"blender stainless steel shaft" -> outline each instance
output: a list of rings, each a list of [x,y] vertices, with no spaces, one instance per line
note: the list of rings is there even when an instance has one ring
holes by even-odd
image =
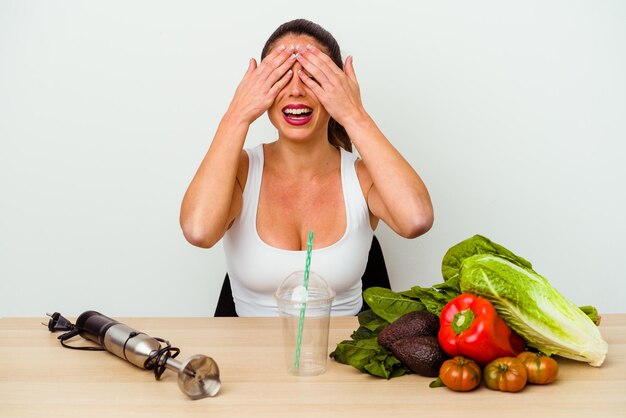
[[[170,346],[167,342],[150,336],[112,319],[95,311],[86,311],[77,318],[76,327],[82,337],[92,341],[101,346],[107,351],[141,368],[148,369],[155,368],[155,377],[159,378],[165,368],[178,373],[178,384],[182,392],[192,399],[197,399],[214,396],[219,392],[221,385],[218,366],[212,358],[204,355],[194,355],[182,363],[174,358],[179,350]],[[166,343],[165,347],[161,346],[162,341]],[[175,355],[170,355],[171,351],[175,351]]]

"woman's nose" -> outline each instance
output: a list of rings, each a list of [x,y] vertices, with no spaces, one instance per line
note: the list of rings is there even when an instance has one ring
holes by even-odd
[[[303,69],[300,63],[296,62],[292,67],[293,74],[291,79],[285,88],[290,96],[296,96],[294,97],[302,96],[306,96],[305,87],[297,72]]]

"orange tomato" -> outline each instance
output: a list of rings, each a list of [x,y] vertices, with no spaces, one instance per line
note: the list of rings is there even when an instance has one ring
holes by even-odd
[[[517,392],[523,389],[526,385],[528,377],[526,368],[519,359],[512,357],[503,357],[494,360],[487,365],[484,370],[484,378],[486,386],[491,389],[507,392]]]
[[[526,351],[516,357],[523,363],[526,368],[528,376],[528,382],[534,384],[547,384],[551,383],[556,379],[558,372],[558,363],[553,358],[545,356],[543,353],[537,353]]]
[[[444,362],[441,367],[439,377],[445,386],[455,391],[469,391],[477,387],[481,380],[481,369],[475,361],[458,356]]]

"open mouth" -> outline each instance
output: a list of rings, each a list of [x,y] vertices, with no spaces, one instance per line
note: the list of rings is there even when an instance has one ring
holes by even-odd
[[[307,123],[311,120],[314,110],[304,105],[286,105],[282,110],[283,115],[285,119],[289,124],[294,125],[303,125]]]

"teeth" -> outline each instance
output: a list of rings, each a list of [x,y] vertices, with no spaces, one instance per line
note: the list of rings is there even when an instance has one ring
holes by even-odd
[[[282,111],[286,114],[291,114],[298,115],[307,113],[307,114],[312,112],[312,109],[307,108],[295,109],[289,109],[289,108]]]

